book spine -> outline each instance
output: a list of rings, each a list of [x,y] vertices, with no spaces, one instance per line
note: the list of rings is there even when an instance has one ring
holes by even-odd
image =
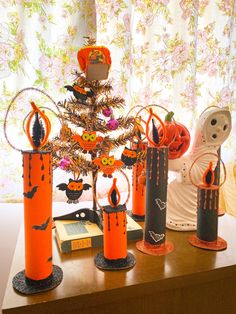
[[[102,235],[93,237],[91,239],[91,237],[80,239],[70,240],[64,241],[60,241],[57,231],[56,232],[56,237],[59,248],[62,253],[68,253],[72,251],[79,250],[92,247],[101,247],[103,244],[103,237]]]

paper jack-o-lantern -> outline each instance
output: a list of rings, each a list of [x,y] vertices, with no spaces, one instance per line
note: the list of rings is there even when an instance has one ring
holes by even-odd
[[[166,133],[166,139],[164,143],[164,145],[169,147],[168,158],[169,159],[176,159],[180,157],[188,150],[190,143],[190,134],[188,130],[184,125],[179,123],[172,120],[174,114],[172,111],[167,114],[165,118]],[[163,135],[163,130],[161,126],[159,126],[158,129],[158,134],[160,138],[161,139]]]
[[[81,48],[78,52],[77,56],[79,64],[81,69],[85,74],[88,81],[95,80],[102,80],[107,79],[109,70],[111,64],[111,60],[110,53],[109,49],[103,46],[86,46],[88,47]]]

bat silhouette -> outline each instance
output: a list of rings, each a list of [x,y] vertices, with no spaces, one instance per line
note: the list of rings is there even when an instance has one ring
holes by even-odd
[[[27,198],[32,199],[35,193],[37,192],[38,186],[34,186],[30,191],[26,192],[23,193],[23,195]]]
[[[166,202],[161,201],[161,199],[157,198],[156,197],[155,201],[160,210],[162,210],[166,208]]]
[[[163,234],[157,234],[153,231],[149,231],[149,234],[152,239],[156,242],[158,242],[162,240],[165,236],[165,234],[161,233]]]
[[[45,231],[49,223],[50,219],[50,217],[48,217],[48,218],[45,223],[44,223],[40,225],[36,225],[32,226],[33,229],[38,230]]]

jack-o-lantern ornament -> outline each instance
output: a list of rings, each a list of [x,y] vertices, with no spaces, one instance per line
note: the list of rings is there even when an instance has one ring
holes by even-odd
[[[165,119],[166,135],[166,139],[163,145],[168,146],[169,148],[168,159],[175,159],[179,158],[188,150],[190,143],[190,134],[187,128],[183,125],[179,123],[172,120],[174,114],[175,113],[171,111],[166,115]],[[158,129],[158,135],[160,139],[160,141],[163,135],[163,130],[161,126],[159,126]]]
[[[92,131],[92,132],[84,130],[82,134],[82,136],[77,134],[73,135],[72,137],[74,141],[78,142],[81,147],[82,149],[83,147],[83,152],[85,153],[87,152],[92,153],[92,151],[96,148],[97,144],[101,143],[103,141],[103,137],[99,136],[97,136],[95,131]]]
[[[117,160],[112,156],[106,155],[104,154],[100,156],[100,157],[93,160],[93,163],[96,164],[103,173],[103,176],[111,178],[114,171],[118,169],[124,165],[124,164],[121,160]]]

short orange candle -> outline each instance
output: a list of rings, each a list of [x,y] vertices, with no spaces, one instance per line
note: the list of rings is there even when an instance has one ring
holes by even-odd
[[[119,205],[120,194],[116,186],[116,178],[113,179],[113,184],[108,194],[108,198],[110,205],[103,207],[103,215],[104,223],[103,227],[104,237],[104,256],[106,259],[113,260],[122,259],[127,257],[127,245],[126,222],[126,205]]]

